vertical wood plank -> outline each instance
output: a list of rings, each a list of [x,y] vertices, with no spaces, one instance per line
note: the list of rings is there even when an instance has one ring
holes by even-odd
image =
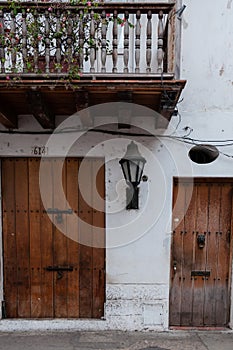
[[[216,291],[216,325],[219,326],[227,325],[229,321],[229,297],[230,297],[228,293],[229,289],[228,287],[229,283],[229,269],[230,263],[229,259],[230,253],[230,237],[231,227],[232,205],[232,185],[225,183],[221,185],[220,212],[220,219],[219,232],[217,236],[218,243],[217,252],[217,268]]]
[[[40,210],[41,206],[40,194],[39,185],[39,159],[34,159],[32,158],[28,160],[29,184],[29,217],[30,247],[30,272],[31,294],[31,317],[36,318],[41,317],[41,296],[42,292],[41,287],[41,245],[40,224],[41,214]]]
[[[206,259],[207,247],[199,248],[197,241],[197,236],[200,234],[206,234],[208,228],[207,223],[208,214],[209,194],[209,189],[208,184],[202,183],[197,183],[197,194],[196,217],[196,228],[195,251],[195,270],[205,271],[206,265]],[[194,326],[202,326],[204,321],[204,309],[205,287],[205,280],[200,276],[194,277],[193,302],[193,315],[192,324]]]
[[[93,258],[93,318],[101,318],[104,314],[105,290],[105,237],[104,233],[105,221],[105,214],[104,216],[105,208],[105,168],[102,160],[97,159],[93,161],[93,171],[95,187],[97,193],[93,192],[93,231],[95,231],[94,239]]]
[[[45,208],[41,202],[41,224],[40,228],[41,232],[41,264],[42,268],[41,273],[41,288],[42,292],[41,297],[41,318],[54,318],[54,299],[53,272],[48,272],[46,269],[47,266],[53,266],[53,226],[51,221],[46,212],[47,208],[52,208],[53,204],[53,199],[50,195],[50,189],[53,188],[53,180],[52,173],[53,175],[52,163],[53,161],[49,159],[42,159],[43,165],[43,172],[46,183],[47,189],[46,193],[47,195],[46,202],[48,206]]]
[[[3,249],[4,279],[4,288],[6,311],[6,317],[15,318],[18,316],[17,293],[17,249],[16,238],[15,215],[15,164],[14,160],[10,159],[2,159],[2,193],[3,201],[2,205],[3,215]]]
[[[54,316],[60,318],[67,317],[67,271],[62,272],[62,278],[59,272],[54,273]],[[67,238],[63,232],[66,231],[66,214],[62,214],[62,221],[59,225],[59,229],[54,225],[54,266],[67,266]],[[56,158],[53,162],[53,192],[54,200],[53,207],[62,210],[66,210],[65,202],[62,195],[61,184],[59,183],[59,179],[56,175],[62,170],[62,183],[65,194],[66,194],[66,162]],[[55,216],[55,220],[57,220],[56,215]]]
[[[182,242],[183,238],[182,237],[184,229],[184,219],[185,197],[185,187],[179,182],[174,184],[173,213],[173,230],[172,245],[171,268],[171,279],[170,302],[170,325],[179,326],[181,321],[181,308],[182,298],[181,300],[182,292],[181,288],[182,266],[182,259],[183,253]]]
[[[85,160],[80,164],[79,169],[79,173],[82,172],[78,198],[79,198],[79,218],[81,219],[79,222],[79,236],[81,242],[85,242],[89,245],[80,244],[80,270],[79,281],[80,289],[79,293],[80,317],[92,317],[92,291],[93,287],[92,282],[92,270],[93,266],[92,255],[92,224],[93,220],[92,205],[92,160],[83,159]]]
[[[208,326],[212,326],[216,325],[216,305],[215,301],[216,295],[216,289],[217,267],[217,236],[219,229],[220,204],[221,194],[221,188],[216,184],[210,185],[209,203],[208,222],[208,231],[206,237],[207,255],[206,266],[206,270],[210,272],[210,277],[205,278],[205,293],[204,316],[204,325]]]
[[[28,190],[28,160],[25,158],[15,159],[15,189],[16,211],[16,230],[17,252],[18,280],[18,317],[30,317],[31,313],[31,301],[30,294],[31,296],[30,283],[30,267],[29,254],[30,248],[29,244],[30,240],[29,236],[28,199],[29,195]]]
[[[67,317],[71,318],[75,318],[79,317],[79,257],[78,228],[78,224],[77,219],[71,220],[69,216],[67,223],[67,228],[68,232],[72,232],[72,236],[69,238],[67,238],[67,261],[68,265],[73,266],[73,271],[67,274],[68,291],[67,300]],[[78,159],[67,159],[67,199],[69,203],[70,207],[77,216],[78,210],[78,168],[79,164]]]
[[[191,272],[194,268],[194,253],[193,248],[196,237],[194,233],[195,231],[195,215],[192,214],[196,211],[196,193],[197,187],[193,185],[192,181],[184,184],[185,188],[185,205],[187,209],[184,220],[183,243],[183,250],[182,273],[182,292],[181,315],[181,326],[188,326],[192,325],[192,305],[193,285],[193,281],[191,277]]]

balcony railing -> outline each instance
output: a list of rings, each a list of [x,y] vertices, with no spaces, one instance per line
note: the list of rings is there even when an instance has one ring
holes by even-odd
[[[61,2],[23,2],[18,6],[10,2],[0,2],[0,73],[7,74],[32,75],[36,74],[59,75],[83,75],[87,74],[100,75],[119,75],[123,76],[136,75],[157,75],[174,73],[174,54],[175,46],[174,23],[174,3],[101,3],[95,7],[91,5],[88,7]]]

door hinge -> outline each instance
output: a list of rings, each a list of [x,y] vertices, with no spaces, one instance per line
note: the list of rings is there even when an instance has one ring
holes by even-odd
[[[1,304],[3,305],[1,305],[2,307],[2,319],[5,319],[7,317],[6,312],[6,305],[4,299]]]

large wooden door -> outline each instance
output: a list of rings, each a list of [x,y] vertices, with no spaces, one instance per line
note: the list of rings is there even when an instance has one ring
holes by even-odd
[[[105,291],[105,248],[95,248],[79,244],[77,241],[80,235],[85,235],[85,226],[80,224],[73,225],[72,229],[77,240],[71,240],[54,226],[48,216],[42,204],[39,187],[39,173],[40,159],[30,158],[2,159],[2,188],[4,275],[5,317],[10,318],[100,318],[103,314]],[[66,209],[61,199],[59,210],[72,209],[85,222],[90,223],[89,227],[104,227],[105,223],[104,208],[101,212],[94,209],[91,203],[87,203],[79,189],[78,182],[78,175],[81,159],[71,159],[65,160],[63,168],[63,188],[70,207]],[[104,198],[105,179],[103,165],[98,172],[96,181],[92,182],[92,178],[101,164],[99,159],[91,159],[86,162],[86,173],[84,186],[90,198],[94,192],[92,185],[96,182],[99,195]],[[54,175],[61,163],[59,159],[46,159],[46,182],[52,187],[51,206],[53,206],[54,198],[59,202],[59,195]],[[67,223],[67,214],[62,214],[61,223],[64,227]]]
[[[179,179],[174,181],[173,202],[173,233],[171,263],[170,313],[170,326],[228,326],[230,305],[229,303],[231,252],[230,241],[231,243],[232,219],[232,198],[233,180],[219,179],[206,180],[194,179],[194,184],[188,179]]]

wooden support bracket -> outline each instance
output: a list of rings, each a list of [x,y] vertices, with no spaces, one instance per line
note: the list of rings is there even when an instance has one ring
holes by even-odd
[[[76,92],[75,98],[76,106],[77,111],[80,112],[79,115],[80,120],[84,128],[85,127],[93,127],[93,118],[91,115],[89,109],[88,111],[89,103],[89,95],[88,91],[83,91],[85,90]]]
[[[122,108],[121,106],[118,113],[118,129],[127,129],[131,128],[132,107],[130,104],[128,108],[127,105],[126,105],[122,104]],[[132,102],[132,92],[130,91],[119,91],[118,94],[118,98],[119,102],[133,103]]]
[[[31,112],[35,118],[44,129],[54,129],[55,125],[55,118],[54,116],[46,105],[43,99],[41,92],[37,91],[29,91],[27,96],[31,111]]]
[[[0,102],[0,123],[7,128],[13,129],[17,129],[18,127],[18,122],[17,115],[13,109],[10,107],[3,104],[5,103]]]

